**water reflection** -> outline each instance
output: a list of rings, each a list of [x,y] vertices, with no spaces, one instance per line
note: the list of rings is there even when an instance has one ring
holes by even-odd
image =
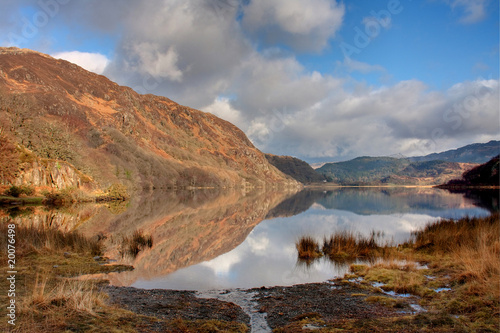
[[[450,218],[457,218],[465,216],[485,216],[489,214],[488,210],[478,207],[477,202],[460,194],[452,194],[442,190],[426,188],[408,189],[366,189],[345,188],[331,191],[303,191],[283,201],[267,214],[268,219],[256,226],[243,243],[233,250],[212,260],[181,269],[168,275],[149,280],[140,280],[132,285],[143,288],[190,289],[200,290],[230,288],[245,288],[325,281],[334,277],[343,275],[348,271],[348,266],[322,259],[314,262],[308,267],[298,264],[295,243],[301,236],[308,235],[321,241],[323,237],[339,231],[348,230],[367,236],[374,230],[381,231],[388,240],[396,243],[405,241],[413,230],[420,228],[439,217]]]
[[[453,218],[488,215],[490,210],[498,209],[498,196],[450,193],[443,190],[427,188],[402,189],[341,188],[327,191],[303,191],[298,193],[259,191],[247,193],[238,191],[155,192],[134,199],[124,206],[86,205],[56,210],[36,207],[23,211],[0,212],[0,219],[13,219],[18,223],[41,223],[58,226],[66,230],[78,230],[90,237],[98,235],[106,238],[106,255],[135,267],[135,271],[109,275],[111,283],[117,285],[129,285],[145,288],[190,289],[198,290],[232,288],[244,288],[324,281],[345,274],[348,268],[326,260],[316,261],[308,268],[297,264],[295,242],[305,234],[320,240],[334,232],[349,230],[368,236],[372,230],[382,231],[389,241],[400,242],[406,240],[410,232],[439,217]],[[153,246],[140,251],[135,258],[128,256],[121,258],[120,248],[123,237],[131,236],[137,229],[153,237]]]

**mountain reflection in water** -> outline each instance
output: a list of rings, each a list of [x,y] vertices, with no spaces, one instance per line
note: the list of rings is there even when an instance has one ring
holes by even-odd
[[[348,267],[323,260],[316,262],[307,269],[297,263],[295,243],[301,236],[308,235],[319,240],[337,231],[350,230],[367,235],[373,230],[383,232],[386,238],[395,242],[404,242],[411,232],[438,218],[457,218],[465,216],[484,216],[498,209],[498,191],[488,194],[459,194],[431,188],[339,188],[322,191],[305,190],[298,193],[263,191],[244,192],[211,190],[187,192],[156,192],[136,198],[124,206],[85,205],[57,210],[30,208],[32,212],[8,212],[17,223],[43,223],[57,226],[66,230],[77,230],[90,237],[99,235],[106,237],[106,255],[121,263],[134,265],[135,271],[110,274],[107,278],[115,285],[130,285],[143,288],[186,289],[199,290],[232,288],[244,288],[324,281],[346,273]],[[142,251],[134,258],[120,255],[121,240],[137,230],[153,236],[153,246]]]

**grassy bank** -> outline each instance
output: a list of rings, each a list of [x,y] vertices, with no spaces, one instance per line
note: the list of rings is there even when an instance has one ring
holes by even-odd
[[[397,246],[379,246],[373,243],[371,238],[356,237],[348,234],[334,235],[330,238],[337,253],[351,253],[350,258],[364,258],[376,256],[380,259],[375,265],[351,265],[351,273],[344,279],[365,288],[380,288],[385,292],[414,295],[418,300],[418,304],[426,310],[416,314],[376,321],[345,321],[341,327],[353,331],[362,331],[369,328],[375,331],[396,330],[427,332],[435,331],[448,332],[498,332],[500,328],[500,222],[498,214],[483,218],[463,218],[459,220],[441,220],[413,233],[411,238],[407,243]],[[377,302],[390,307],[404,307],[404,297],[367,298],[366,302]],[[338,257],[326,256],[332,260],[338,261]],[[341,262],[346,256],[341,255]]]
[[[11,299],[16,300],[15,326],[8,323],[6,307],[1,307],[0,314],[2,318],[0,325],[2,331],[19,332],[62,332],[66,331],[115,332],[133,332],[135,325],[142,319],[131,313],[106,305],[106,295],[99,291],[99,281],[77,281],[73,278],[81,274],[98,273],[128,269],[130,267],[118,265],[117,266],[101,265],[93,258],[102,254],[102,244],[96,239],[88,239],[75,232],[63,232],[47,226],[25,226],[2,223],[0,227],[0,247],[6,250],[10,240],[15,239],[15,262],[8,262],[7,250],[0,253],[3,272],[15,270],[15,297],[9,297],[7,292],[0,294],[0,302],[8,305]],[[1,290],[8,290],[13,288],[5,278],[0,281]],[[13,267],[5,267],[6,263],[13,264]]]
[[[77,188],[72,187],[59,190],[45,187],[35,187],[26,185],[18,186],[0,186],[0,206],[5,205],[43,205],[62,206],[77,203],[99,202],[120,201],[127,201],[130,197],[126,187],[122,184],[116,183],[110,186],[106,191],[98,191],[94,193],[89,193]]]

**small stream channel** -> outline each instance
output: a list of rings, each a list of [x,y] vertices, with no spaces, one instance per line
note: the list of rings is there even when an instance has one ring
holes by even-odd
[[[258,303],[252,299],[257,295],[255,292],[248,292],[237,289],[233,289],[231,290],[218,290],[200,291],[196,293],[196,296],[200,298],[212,298],[227,302],[231,302],[241,307],[243,310],[250,318],[251,333],[262,333],[273,332],[266,321],[267,314],[258,310]]]

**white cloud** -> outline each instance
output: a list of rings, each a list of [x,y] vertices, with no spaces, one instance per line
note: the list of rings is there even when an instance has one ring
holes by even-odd
[[[165,78],[174,81],[181,81],[183,74],[181,70],[177,66],[179,56],[178,55],[174,47],[170,47],[166,50],[164,52],[160,51],[162,47],[156,43],[151,43],[146,42],[142,43],[134,43],[131,47],[134,54],[138,56],[138,71],[145,73],[157,78]]]
[[[109,63],[109,59],[104,55],[97,53],[91,53],[75,51],[71,51],[67,52],[62,52],[51,55],[55,58],[66,60],[70,62],[74,63],[80,66],[89,71],[93,72],[97,74],[102,74],[106,68]]]
[[[141,91],[171,97],[177,102],[197,108],[205,107],[213,103],[218,96],[227,95],[226,91],[231,81],[234,72],[240,65],[243,59],[253,52],[250,45],[243,35],[236,19],[237,7],[229,5],[223,7],[215,6],[212,0],[199,1],[195,0],[153,0],[146,3],[128,1],[129,15],[121,19],[124,23],[123,37],[117,51],[116,59],[106,73],[114,79]]]
[[[200,264],[205,267],[212,269],[215,275],[220,276],[224,276],[228,275],[234,265],[240,263],[242,259],[241,254],[237,251],[233,250],[210,261],[207,261]]]
[[[245,124],[244,119],[241,112],[237,110],[232,107],[228,98],[222,97],[217,97],[213,103],[205,107],[202,107],[201,110],[207,112],[211,113],[219,117],[232,123],[240,128],[244,128]]]
[[[479,81],[462,83],[445,92],[430,91],[421,81],[411,80],[378,89],[367,87],[352,91],[347,91],[341,87],[329,90],[327,97],[323,98],[322,103],[289,114],[285,127],[274,131],[269,127],[273,116],[261,117],[247,132],[263,139],[254,141],[258,146],[269,152],[289,154],[306,158],[321,157],[331,157],[335,159],[347,159],[362,155],[389,155],[399,153],[407,155],[424,154],[458,147],[458,143],[482,142],[500,137],[500,129],[499,125],[498,80]]]
[[[469,24],[476,23],[482,20],[486,15],[486,7],[489,0],[452,0],[448,2],[453,9],[459,9],[463,10],[463,15],[460,19],[460,23]]]
[[[243,25],[248,29],[260,33],[266,33],[261,37],[266,37],[265,42],[273,44],[279,41],[284,42],[295,48],[319,51],[325,47],[329,38],[331,38],[340,27],[345,13],[345,8],[343,4],[339,4],[335,1],[323,0],[311,0],[307,1],[297,0],[277,0],[273,1],[263,0],[253,0],[244,8]]]
[[[273,1],[253,0],[239,7],[234,0],[153,0],[146,2],[124,0],[113,16],[93,15],[91,11],[105,12],[117,4],[90,0],[92,5],[75,2],[60,8],[93,18],[92,25],[108,32],[120,25],[120,41],[114,59],[106,68],[105,74],[115,81],[143,92],[166,96],[179,103],[210,112],[239,126],[259,148],[266,152],[292,155],[303,158],[346,159],[362,155],[418,154],[455,148],[463,144],[499,138],[498,80],[463,82],[446,91],[432,91],[421,81],[411,80],[384,87],[373,87],[349,77],[351,72],[387,74],[383,66],[345,59],[335,65],[343,72],[337,77],[308,70],[292,55],[279,47],[284,44],[292,48],[309,51],[321,50],[339,29],[345,13],[344,5],[332,0],[279,0]],[[449,2],[466,13],[480,13],[486,2],[457,0]],[[375,18],[364,19],[367,24]]]

